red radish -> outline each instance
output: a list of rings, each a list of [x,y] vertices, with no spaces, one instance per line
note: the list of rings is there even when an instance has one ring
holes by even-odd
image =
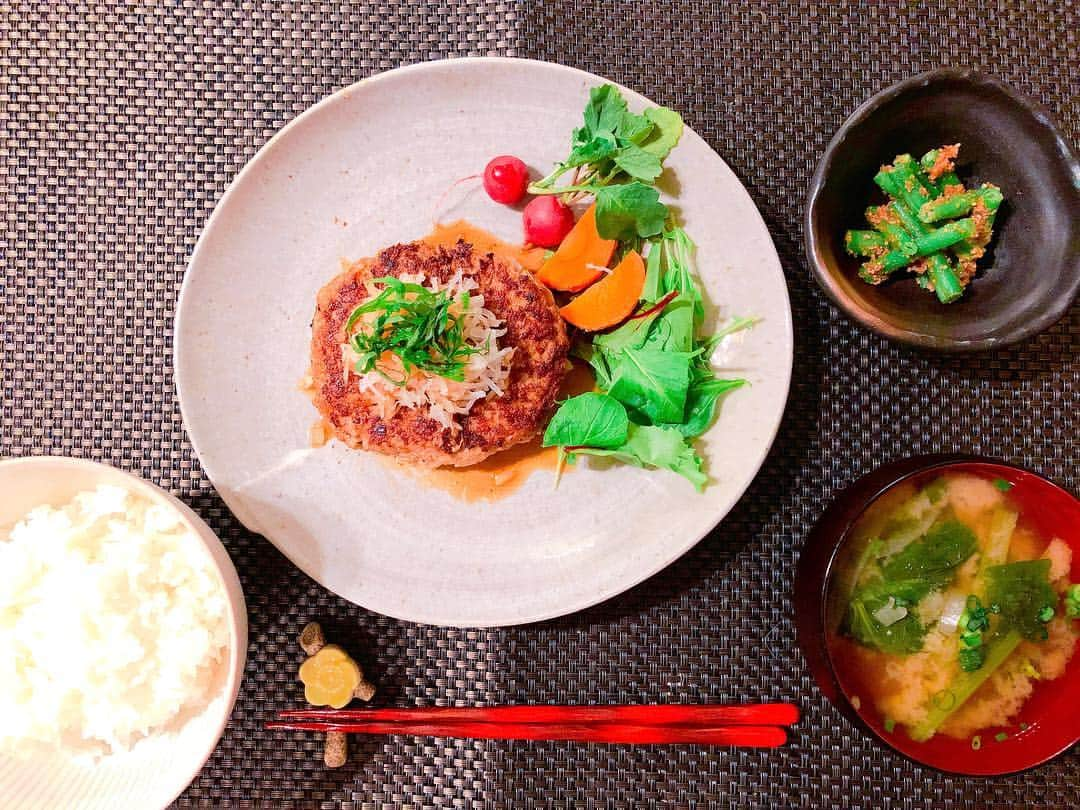
[[[541,247],[554,248],[558,246],[575,225],[573,211],[554,196],[539,196],[530,201],[523,210],[523,221],[525,241]]]
[[[494,201],[505,204],[514,204],[521,200],[525,194],[529,178],[528,169],[524,163],[516,157],[509,155],[501,155],[492,159],[485,168],[483,175],[483,184],[487,193]]]

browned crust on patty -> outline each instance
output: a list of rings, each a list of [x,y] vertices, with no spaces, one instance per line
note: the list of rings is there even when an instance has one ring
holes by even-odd
[[[472,465],[499,451],[535,437],[549,419],[568,366],[569,339],[551,293],[526,270],[491,253],[478,254],[469,243],[461,240],[453,248],[433,247],[421,241],[392,245],[373,258],[356,262],[320,290],[312,326],[311,367],[314,403],[338,439],[351,447],[380,452],[426,467]],[[499,345],[515,347],[509,382],[503,397],[490,397],[476,403],[467,415],[458,416],[459,431],[445,429],[422,409],[399,408],[391,419],[381,419],[367,396],[358,390],[355,377],[345,380],[341,345],[345,340],[345,323],[355,307],[369,297],[365,279],[423,272],[425,278],[448,282],[458,270],[475,279],[488,309],[505,323],[506,332]]]

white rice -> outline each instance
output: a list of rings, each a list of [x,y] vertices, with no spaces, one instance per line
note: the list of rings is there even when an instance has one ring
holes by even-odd
[[[76,754],[99,754],[127,750],[147,735],[176,731],[214,699],[223,687],[229,636],[226,592],[203,544],[173,509],[117,487],[104,485],[80,494],[62,508],[39,507],[29,512],[7,535],[0,529],[0,750],[15,754],[29,745],[43,745]]]

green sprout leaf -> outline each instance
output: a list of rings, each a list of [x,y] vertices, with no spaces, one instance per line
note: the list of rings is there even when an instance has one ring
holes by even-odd
[[[657,156],[662,162],[678,143],[683,132],[684,126],[681,116],[673,110],[663,107],[647,109],[644,114],[656,127],[644,142],[642,148]]]
[[[685,421],[676,427],[685,437],[697,437],[704,433],[713,422],[718,402],[723,395],[746,384],[745,379],[711,379],[692,383],[687,394]]]
[[[647,302],[652,303],[659,301],[663,298],[664,292],[662,285],[663,276],[662,265],[663,252],[662,247],[662,240],[652,241],[646,260],[646,276],[642,293],[642,299]]]
[[[575,453],[612,457],[620,461],[637,466],[654,467],[670,470],[686,478],[700,491],[709,479],[701,469],[702,461],[684,437],[675,429],[665,426],[644,426],[630,423],[627,441],[619,447],[610,449],[575,449]]]
[[[640,349],[625,349],[617,356],[618,366],[610,390],[611,395],[623,402],[629,411],[637,417],[635,421],[642,421],[653,424],[682,423],[690,382],[690,363],[693,356],[689,353],[677,353],[644,347]]]
[[[668,208],[659,201],[659,194],[655,188],[636,181],[632,183],[600,187],[596,191],[596,219],[598,232],[603,238],[628,241],[638,237],[647,238],[661,233],[668,215]]]
[[[591,88],[589,101],[584,109],[584,118],[585,126],[590,133],[603,132],[614,133],[621,123],[628,111],[626,102],[617,88],[609,83],[601,86]]]
[[[614,158],[615,165],[632,178],[652,184],[662,172],[661,160],[655,155],[632,143],[618,151]]]
[[[613,136],[606,133],[601,133],[579,145],[574,147],[563,165],[566,168],[573,168],[587,164],[599,162],[607,159],[617,152],[618,146]]]
[[[625,407],[613,397],[601,393],[589,392],[569,399],[562,403],[549,423],[543,437],[543,446],[558,446],[567,447],[588,446],[602,448],[618,447],[626,441],[629,422]]]
[[[646,115],[639,115],[627,112],[623,116],[616,133],[621,143],[639,145],[653,132],[655,125]]]

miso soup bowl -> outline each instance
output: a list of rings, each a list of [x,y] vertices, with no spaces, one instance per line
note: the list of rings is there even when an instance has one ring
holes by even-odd
[[[1032,471],[990,459],[959,455],[930,455],[890,462],[861,478],[837,495],[807,536],[797,568],[795,587],[798,643],[816,683],[835,708],[864,733],[879,743],[915,762],[948,773],[976,776],[997,776],[1035,768],[1080,742],[1080,650],[1075,652],[1064,674],[1056,680],[1039,682],[1012,726],[992,727],[979,732],[981,747],[974,749],[969,738],[959,740],[938,734],[923,743],[912,741],[901,724],[890,733],[875,708],[851,693],[851,682],[838,667],[828,644],[827,598],[838,568],[838,562],[859,518],[877,498],[902,482],[926,480],[947,472],[967,472],[1011,482],[1010,494],[1025,507],[1025,514],[1042,536],[1062,538],[1073,550],[1071,581],[1080,581],[1080,501],[1065,489]],[[998,742],[995,736],[1003,731],[1008,737]]]

